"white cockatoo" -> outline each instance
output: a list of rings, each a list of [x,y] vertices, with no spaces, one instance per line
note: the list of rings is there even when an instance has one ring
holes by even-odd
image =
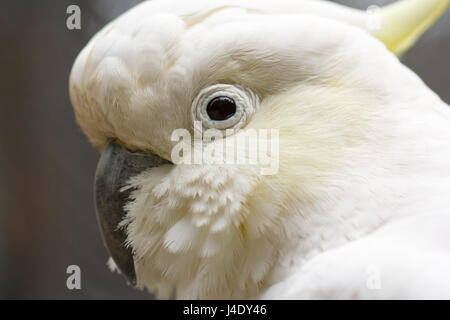
[[[447,9],[450,0],[406,0],[366,12],[319,0],[153,0],[136,6],[107,25],[94,36],[75,61],[70,78],[70,93],[78,122],[90,140],[102,153],[96,176],[96,207],[105,242],[118,268],[133,284],[156,292],[160,298],[176,295],[178,299],[251,299],[450,298],[450,108],[397,58]],[[222,138],[191,140],[204,142],[201,149],[222,144],[252,131],[275,130],[266,142],[277,143],[277,166],[271,174],[262,173],[262,163],[175,163],[172,150],[180,144],[173,135],[177,130],[194,135],[212,128],[224,134]]]

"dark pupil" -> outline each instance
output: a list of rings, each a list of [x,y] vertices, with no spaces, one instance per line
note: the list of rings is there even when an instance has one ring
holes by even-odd
[[[207,113],[211,120],[218,121],[223,121],[228,119],[233,116],[236,112],[236,106],[235,102],[232,98],[221,96],[213,99],[208,103],[207,108]]]

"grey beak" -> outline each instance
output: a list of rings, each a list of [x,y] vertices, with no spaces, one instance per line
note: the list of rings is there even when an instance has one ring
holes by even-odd
[[[136,286],[136,276],[132,249],[125,244],[127,237],[125,230],[119,227],[119,223],[123,220],[126,214],[124,207],[128,200],[131,190],[121,192],[120,189],[125,186],[129,179],[147,169],[165,164],[169,164],[170,162],[150,152],[143,153],[130,151],[113,140],[109,140],[108,144],[101,156],[96,169],[94,191],[97,219],[104,243],[112,258],[120,271],[125,277],[129,283]]]

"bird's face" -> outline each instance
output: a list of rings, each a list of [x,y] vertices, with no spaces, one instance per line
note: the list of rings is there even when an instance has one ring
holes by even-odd
[[[258,109],[266,106],[265,98],[275,96],[298,85],[318,84],[327,83],[331,86],[339,85],[343,77],[348,76],[360,61],[343,51],[354,51],[368,36],[338,21],[311,14],[301,14],[311,11],[311,3],[303,11],[301,6],[284,9],[270,1],[260,8],[250,2],[248,8],[239,1],[220,1],[213,4],[208,1],[197,1],[186,5],[178,1],[150,1],[133,9],[108,25],[98,33],[80,54],[73,68],[70,87],[77,116],[80,124],[94,145],[102,149],[106,144],[107,138],[114,137],[130,149],[149,150],[168,159],[174,144],[169,138],[176,128],[193,128],[193,120],[192,110],[223,89],[232,96],[243,96],[244,100],[257,94],[261,102],[248,101],[244,109]],[[237,120],[222,128],[243,127],[249,125],[250,117],[246,117],[245,124]],[[296,1],[283,1],[292,6]],[[214,88],[218,83],[227,87]],[[204,122],[204,127],[212,126]]]
[[[239,279],[240,286],[231,288],[236,296],[243,292],[257,292],[279,253],[279,243],[293,236],[284,219],[292,213],[307,217],[311,213],[317,200],[326,197],[328,187],[357,162],[375,150],[387,122],[383,122],[383,109],[378,106],[391,92],[384,79],[374,74],[401,67],[396,58],[368,33],[355,26],[362,19],[352,11],[319,1],[188,1],[160,1],[154,0],[136,7],[108,25],[95,36],[78,57],[72,71],[70,83],[71,97],[79,123],[93,144],[104,152],[97,173],[96,195],[98,212],[107,244],[120,269],[132,279],[137,275],[137,283],[169,292],[175,283],[183,296],[195,291],[196,297],[220,296],[220,292],[234,283],[231,279]],[[252,130],[273,129],[277,131],[277,171],[262,176],[260,164],[173,164],[172,152],[177,143],[171,136],[176,129],[184,129],[193,135],[211,128],[223,133],[222,143]],[[132,252],[124,252],[125,239]],[[126,233],[116,230],[119,221]],[[218,139],[205,144],[219,144]]]

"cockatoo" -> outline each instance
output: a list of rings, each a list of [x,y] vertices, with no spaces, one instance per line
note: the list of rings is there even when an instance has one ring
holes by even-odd
[[[309,299],[450,298],[450,109],[417,75],[401,63],[398,58],[448,8],[449,0],[404,0],[368,13],[321,0],[154,0],[139,4],[110,23],[97,33],[77,57],[70,76],[70,95],[78,123],[89,139],[102,153],[96,174],[95,193],[97,214],[105,242],[117,267],[133,285],[156,292],[159,298],[199,299]],[[277,143],[277,169],[269,174],[262,173],[262,163],[175,163],[172,152],[180,141],[172,138],[176,129],[194,135],[209,129],[224,133],[220,139],[200,139],[203,148],[216,146],[254,130],[277,130],[265,141]]]

